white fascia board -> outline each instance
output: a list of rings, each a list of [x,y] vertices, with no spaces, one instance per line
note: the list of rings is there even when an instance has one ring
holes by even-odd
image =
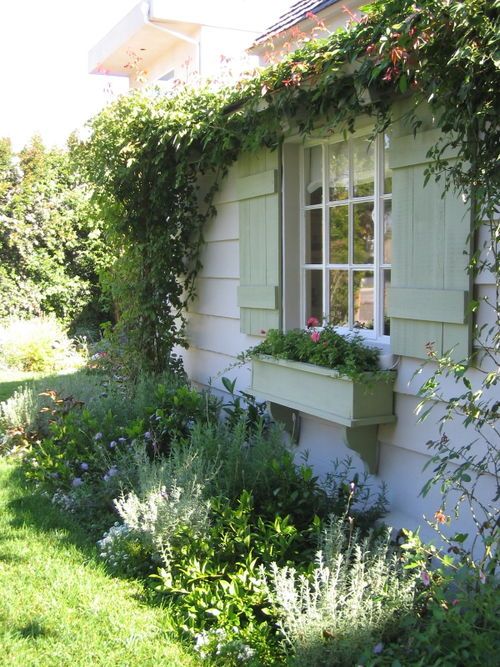
[[[127,71],[112,71],[117,68],[106,67],[106,64],[115,53],[122,48],[148,23],[149,5],[147,2],[140,2],[102,39],[90,50],[88,59],[89,67],[89,72],[93,74],[106,74],[128,76]]]
[[[177,22],[210,27],[231,29],[248,33],[262,34],[267,26],[279,17],[280,12],[284,11],[292,4],[292,0],[214,0],[202,3],[179,2],[170,0],[150,0],[150,20],[156,22]]]

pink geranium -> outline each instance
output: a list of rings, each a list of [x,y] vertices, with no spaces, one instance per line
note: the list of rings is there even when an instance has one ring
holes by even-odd
[[[315,327],[319,326],[319,321],[317,318],[313,317],[309,317],[306,323],[307,327],[308,328]]]
[[[318,343],[320,339],[320,333],[316,331],[314,331],[311,335],[311,339],[314,343]]]

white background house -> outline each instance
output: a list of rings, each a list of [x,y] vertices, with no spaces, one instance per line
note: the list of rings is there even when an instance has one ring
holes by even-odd
[[[131,88],[151,83],[167,83],[177,79],[183,81],[196,79],[199,75],[203,78],[218,78],[229,70],[236,76],[258,63],[257,56],[249,57],[245,50],[283,10],[289,6],[291,0],[274,0],[270,3],[263,0],[212,0],[208,2],[180,2],[176,0],[151,0],[141,2],[128,13],[89,53],[89,69],[92,73],[128,77]]]
[[[466,305],[471,298],[494,297],[494,276],[482,272],[472,285],[466,270],[470,216],[462,200],[451,192],[442,200],[440,185],[431,183],[423,190],[426,151],[436,137],[432,117],[424,112],[422,130],[415,140],[404,123],[396,123],[389,134],[373,144],[366,140],[370,119],[359,119],[356,134],[348,141],[320,130],[306,142],[291,130],[281,150],[242,158],[231,168],[216,198],[217,215],[207,226],[196,300],[190,307],[188,334],[191,346],[183,355],[189,377],[203,387],[210,382],[222,390],[220,378],[241,352],[262,341],[262,330],[281,326],[286,329],[303,326],[308,316],[329,313],[347,332],[358,320],[364,320],[366,341],[381,348],[386,366],[398,369],[394,392],[394,421],[377,425],[377,480],[386,482],[391,509],[389,520],[393,525],[416,527],[425,515],[431,518],[441,505],[437,488],[425,500],[418,495],[430,472],[421,472],[430,455],[425,443],[437,436],[438,409],[424,424],[417,421],[418,390],[429,370],[418,373],[426,355],[425,342],[434,341],[440,352],[456,345],[463,356],[471,343],[471,319]],[[160,77],[172,68],[176,73],[189,56],[204,76],[217,71],[221,41],[230,57],[256,40],[252,53],[262,60],[272,37],[278,50],[298,36],[296,28],[307,33],[318,23],[305,15],[312,9],[331,31],[348,19],[337,1],[304,0],[296,3],[281,19],[271,16],[266,24],[274,26],[265,32],[243,19],[242,8],[254,10],[256,3],[227,3],[234,11],[231,16],[223,10],[216,21],[215,4],[222,10],[223,3],[207,3],[211,12],[189,14],[189,2],[180,7],[162,1],[136,7],[91,53],[91,66],[95,72],[104,70],[135,79],[127,65],[127,51],[141,52],[147,81]],[[352,456],[356,466],[362,470],[364,462],[346,446],[345,426],[301,411],[301,430],[298,454],[309,451],[309,461],[321,475],[329,471],[334,460]],[[359,238],[364,250],[359,258],[353,241],[335,246],[333,229],[344,229],[349,239]],[[226,375],[238,377],[238,387],[243,391],[251,382],[249,367],[227,370]],[[472,438],[458,422],[447,427],[448,436],[462,442]],[[479,325],[488,319],[487,308],[480,309],[475,319]],[[257,177],[266,187],[248,194]],[[265,304],[251,301],[255,294],[265,295]],[[342,280],[346,286],[342,304],[338,302]]]

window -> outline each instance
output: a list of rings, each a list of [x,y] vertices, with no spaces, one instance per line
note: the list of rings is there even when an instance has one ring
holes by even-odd
[[[155,82],[155,86],[161,90],[167,92],[171,91],[174,86],[175,82],[175,72],[173,68],[165,73],[162,77],[158,78]]]
[[[302,326],[310,315],[346,330],[362,330],[367,337],[381,338],[390,334],[390,323],[387,313],[387,289],[390,285],[392,215],[391,200],[392,180],[385,156],[388,146],[388,137],[380,135],[374,140],[367,134],[356,134],[347,140],[312,142],[304,147],[301,174],[302,189],[301,220],[301,310]]]

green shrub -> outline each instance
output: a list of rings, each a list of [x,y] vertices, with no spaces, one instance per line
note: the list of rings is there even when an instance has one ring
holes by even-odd
[[[387,637],[376,656],[368,652],[362,657],[365,665],[394,665],[399,664],[418,667],[434,667],[462,665],[480,666],[491,663],[491,658],[500,648],[500,619],[498,612],[499,581],[494,574],[487,574],[483,564],[477,564],[462,558],[462,554],[451,549],[446,551],[436,545],[422,543],[417,533],[405,531],[406,539],[402,546],[405,568],[415,571],[419,582],[418,593],[412,613],[404,616],[400,619],[397,636]]]
[[[27,372],[58,372],[65,369],[80,367],[84,361],[82,357],[76,350],[74,344],[68,337],[61,325],[54,318],[42,317],[29,320],[7,320],[0,328],[0,366]]]
[[[360,661],[368,667],[402,665],[410,667],[454,667],[458,665],[477,667],[493,664],[494,657],[500,649],[500,621],[498,610],[499,583],[493,579],[480,581],[476,571],[465,569],[454,574],[439,569],[433,571],[430,587],[421,594],[420,599],[413,612],[401,618],[397,637],[381,643],[376,655],[371,651],[366,651]]]
[[[251,492],[243,492],[236,502],[226,498],[211,498],[210,520],[202,534],[195,534],[191,526],[180,524],[170,538],[171,552],[160,569],[158,590],[167,595],[171,611],[180,628],[194,638],[203,656],[211,658],[223,664],[238,664],[237,657],[245,646],[250,659],[249,664],[262,665],[276,664],[277,656],[282,656],[273,616],[264,585],[263,567],[274,561],[282,563],[301,560],[304,537],[287,517],[276,516],[272,521],[264,520],[255,513]]]

